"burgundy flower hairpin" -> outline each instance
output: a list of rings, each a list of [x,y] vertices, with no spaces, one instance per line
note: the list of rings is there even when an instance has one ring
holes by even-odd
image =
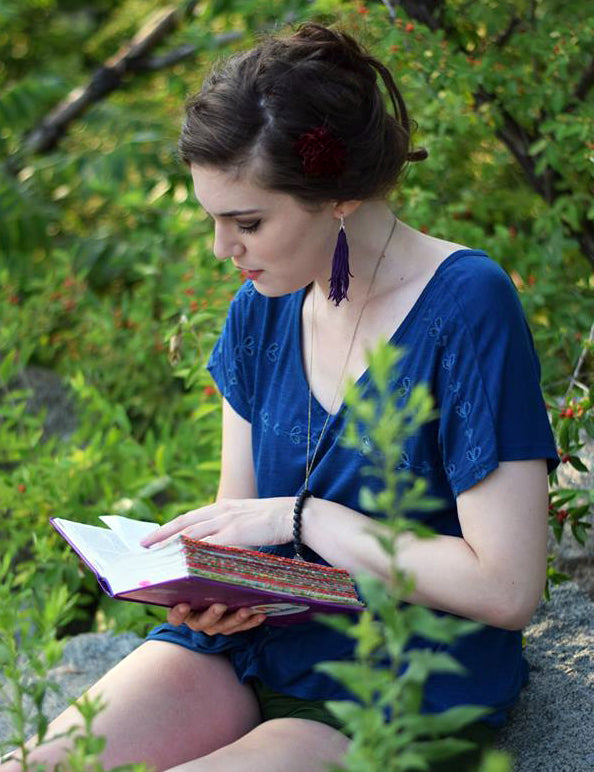
[[[302,158],[303,168],[306,175],[321,175],[330,176],[340,174],[344,168],[346,157],[346,148],[343,141],[336,137],[327,126],[320,126],[302,134],[294,145],[295,149]]]

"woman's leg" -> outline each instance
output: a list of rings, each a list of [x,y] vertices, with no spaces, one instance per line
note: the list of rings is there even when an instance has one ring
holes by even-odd
[[[263,722],[234,742],[215,751],[207,756],[190,761],[178,766],[169,772],[269,772],[328,772],[329,765],[340,763],[349,746],[350,739],[336,729],[326,724],[316,721],[298,718],[280,718]]]
[[[94,734],[106,736],[107,744],[101,759],[107,768],[130,762],[145,762],[158,770],[166,769],[207,754],[234,741],[255,727],[260,721],[259,707],[251,687],[240,684],[230,663],[224,656],[198,654],[175,644],[159,641],[147,641],[111,670],[88,691],[93,698],[101,694],[108,707],[98,715],[93,725]],[[50,766],[64,759],[72,740],[56,737],[74,725],[83,725],[77,709],[71,706],[51,723],[46,739],[50,742],[32,750],[30,762],[44,762]],[[15,772],[21,768],[15,760],[1,766],[2,772]]]

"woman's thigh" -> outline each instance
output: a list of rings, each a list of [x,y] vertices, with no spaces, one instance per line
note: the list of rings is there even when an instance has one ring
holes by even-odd
[[[108,707],[97,716],[93,725],[94,734],[106,736],[106,747],[102,756],[103,766],[109,767],[132,762],[146,762],[160,771],[209,753],[236,740],[256,726],[260,720],[258,703],[250,686],[240,684],[230,663],[224,656],[199,654],[177,645],[160,641],[148,641],[143,644],[97,682],[87,693],[92,697],[101,696]],[[30,760],[54,764],[64,757],[68,747],[68,740],[59,738],[33,751]],[[80,713],[71,706],[50,725],[48,739],[62,733],[75,725],[81,725]]]

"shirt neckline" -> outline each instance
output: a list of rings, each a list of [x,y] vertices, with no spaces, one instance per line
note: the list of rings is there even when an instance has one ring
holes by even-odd
[[[487,256],[483,250],[469,249],[458,249],[446,257],[439,265],[425,285],[411,308],[389,339],[390,344],[395,345],[404,334],[414,319],[426,298],[444,271],[461,257],[468,255],[474,255]],[[297,359],[296,368],[302,389],[309,393],[309,384],[305,372],[302,353],[303,349],[302,340],[302,327],[301,322],[303,305],[307,287],[297,291],[292,321],[293,329],[293,352]],[[340,418],[346,410],[346,406],[343,399],[337,412],[330,414],[330,421]],[[312,391],[312,406],[325,416],[328,412],[318,401]],[[356,385],[362,385],[368,380],[370,368],[366,368],[356,381]]]

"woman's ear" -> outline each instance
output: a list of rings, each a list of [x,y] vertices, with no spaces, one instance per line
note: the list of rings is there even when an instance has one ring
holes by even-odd
[[[336,219],[340,219],[341,215],[345,217],[349,216],[351,214],[362,204],[362,200],[351,200],[347,201],[339,201],[333,202],[333,214]]]

